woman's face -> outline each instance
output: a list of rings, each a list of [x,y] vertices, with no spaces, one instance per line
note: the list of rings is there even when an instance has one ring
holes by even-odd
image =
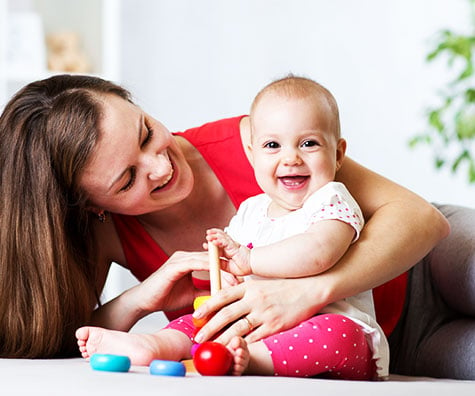
[[[191,193],[194,181],[191,169],[175,139],[163,125],[146,114],[138,107],[115,95],[107,95],[101,98],[104,102],[103,109],[103,116],[100,123],[100,137],[95,150],[80,179],[81,186],[86,190],[93,208],[102,209],[112,212],[130,215],[139,215],[164,209],[182,201]]]

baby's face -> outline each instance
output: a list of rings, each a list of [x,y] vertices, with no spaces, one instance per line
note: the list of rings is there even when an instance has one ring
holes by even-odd
[[[252,116],[252,141],[251,148],[252,160],[256,178],[260,186],[273,200],[274,217],[302,207],[307,198],[324,185],[333,180],[344,155],[345,143],[343,139],[338,140],[334,133],[334,123],[330,108],[325,100],[311,99],[291,98],[270,93],[264,96],[255,107]]]

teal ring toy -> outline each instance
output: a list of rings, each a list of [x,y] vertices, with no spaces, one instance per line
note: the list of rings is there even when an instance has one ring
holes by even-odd
[[[130,368],[131,364],[130,358],[127,356],[108,354],[93,354],[90,358],[90,364],[92,369],[100,371],[121,372],[128,372]]]
[[[186,372],[186,369],[183,363],[174,361],[164,360],[153,360],[150,365],[149,370],[150,370],[150,374],[154,375],[167,376],[175,376],[179,377],[181,376],[185,376]]]

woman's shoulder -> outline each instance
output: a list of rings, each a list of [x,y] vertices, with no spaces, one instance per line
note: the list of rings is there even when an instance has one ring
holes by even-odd
[[[185,138],[189,141],[196,147],[214,143],[229,139],[241,139],[240,134],[240,124],[242,119],[246,117],[245,115],[234,117],[226,118],[206,123],[196,127],[179,132],[174,132],[174,134]]]
[[[198,150],[199,154],[204,158],[223,186],[234,205],[238,207],[242,201],[251,196],[262,192],[255,179],[253,170],[249,162],[243,141],[241,135],[241,121],[248,119],[242,114],[241,116],[224,119],[205,124],[200,127],[194,128],[175,134],[185,139]]]

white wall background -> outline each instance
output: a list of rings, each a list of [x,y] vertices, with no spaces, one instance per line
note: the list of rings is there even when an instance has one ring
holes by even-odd
[[[122,0],[122,81],[134,94],[137,102],[172,130],[180,130],[223,117],[246,113],[253,96],[265,84],[290,72],[307,76],[319,81],[333,92],[340,106],[342,130],[349,144],[348,155],[374,170],[410,188],[429,200],[475,206],[475,184],[469,187],[465,177],[453,177],[449,171],[434,171],[429,148],[409,149],[407,143],[409,137],[425,128],[424,112],[429,104],[434,103],[436,90],[449,78],[443,62],[427,64],[425,58],[435,33],[445,27],[467,32],[470,14],[466,0],[235,0]]]

